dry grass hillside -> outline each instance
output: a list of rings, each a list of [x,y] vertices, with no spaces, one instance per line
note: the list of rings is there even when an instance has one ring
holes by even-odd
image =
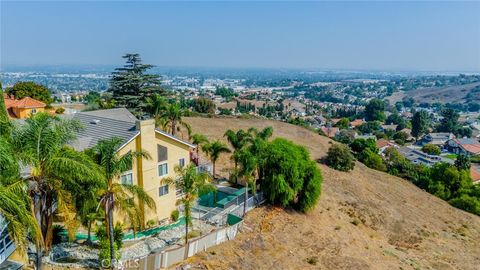
[[[449,206],[447,203],[421,190],[405,180],[367,168],[358,162],[356,168],[350,173],[338,172],[320,164],[324,179],[322,194],[316,208],[307,214],[300,214],[293,211],[265,206],[254,210],[247,214],[243,231],[236,239],[212,248],[193,257],[178,267],[189,265],[196,269],[479,269],[480,261],[480,218]],[[221,138],[226,129],[273,126],[275,136],[284,137],[306,146],[310,151],[312,158],[317,159],[325,155],[331,140],[299,127],[275,121],[257,120],[190,118],[186,120],[191,124],[194,131],[205,134],[210,138]],[[224,156],[219,167],[227,168],[231,166],[228,156]]]

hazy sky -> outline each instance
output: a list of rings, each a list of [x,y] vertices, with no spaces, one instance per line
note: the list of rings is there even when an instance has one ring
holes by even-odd
[[[312,68],[347,69],[459,71],[480,71],[480,2],[251,2],[98,2],[94,1],[18,2],[1,0],[1,19],[0,64],[4,67],[9,65],[116,64],[122,63],[120,56],[127,52],[140,52],[145,62],[163,66],[242,67]]]

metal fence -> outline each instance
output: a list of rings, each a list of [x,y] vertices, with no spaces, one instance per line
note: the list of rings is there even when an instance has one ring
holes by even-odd
[[[165,268],[177,263],[179,263],[192,256],[211,247],[235,238],[239,229],[243,224],[243,220],[231,226],[216,230],[208,234],[192,240],[187,244],[183,246],[170,248],[157,253],[152,254],[144,258],[132,261],[121,262],[121,266],[118,268],[136,270],[155,270]]]
[[[227,223],[228,214],[233,214],[240,217],[243,216],[244,202],[244,195],[239,195],[233,200],[225,208],[217,207],[205,207],[198,205],[194,207],[192,215],[194,219],[195,218],[216,226],[223,226]],[[256,206],[261,204],[265,201],[264,197],[263,192],[259,192],[254,196],[250,196],[247,201],[247,212]]]

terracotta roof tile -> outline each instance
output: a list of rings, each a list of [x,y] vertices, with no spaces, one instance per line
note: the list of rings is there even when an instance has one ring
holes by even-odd
[[[25,97],[20,100],[16,101],[15,100],[14,107],[23,108],[32,108],[45,107],[46,105],[46,104],[42,102],[32,98],[28,97]]]

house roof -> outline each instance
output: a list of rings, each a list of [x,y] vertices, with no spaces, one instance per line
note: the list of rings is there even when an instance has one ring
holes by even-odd
[[[387,146],[391,144],[390,143],[388,140],[384,139],[380,139],[376,141],[376,144],[378,148],[382,148]]]
[[[356,127],[361,125],[366,122],[362,119],[356,119],[350,122],[350,126],[355,127]]]
[[[137,136],[140,132],[136,129],[136,125],[134,121],[126,121],[115,119],[112,116],[111,112],[103,112],[108,117],[103,117],[102,112],[93,113],[93,116],[91,112],[85,113],[75,113],[72,118],[80,121],[85,128],[77,134],[77,139],[71,144],[75,149],[81,151],[95,146],[101,139],[109,139],[115,137],[122,139],[123,145]],[[118,119],[123,119],[120,113]],[[102,111],[108,111],[107,109]]]
[[[472,154],[476,154],[480,153],[480,144],[476,139],[468,138],[456,138],[452,140],[454,141],[462,148],[466,151],[472,153]]]
[[[12,107],[23,108],[42,108],[46,106],[46,104],[42,102],[32,98],[28,97],[25,97],[20,100],[15,100],[13,105],[12,106]]]
[[[470,168],[470,174],[473,183],[480,183],[480,167],[478,165],[472,164]]]
[[[114,109],[102,110],[76,113],[71,117],[80,121],[85,128],[77,134],[77,140],[72,145],[75,149],[79,151],[94,147],[100,140],[115,137],[121,138],[124,145],[133,139],[141,133],[136,126],[137,118],[126,109],[124,108],[118,108]],[[196,146],[186,141],[180,139],[168,133],[158,129],[155,129],[155,131],[171,139],[186,145],[194,149]]]
[[[82,114],[92,116],[96,116],[116,120],[135,123],[138,119],[129,111],[125,108],[113,108],[115,109],[110,109],[100,110],[81,112]]]
[[[165,136],[171,139],[186,145],[189,147],[194,148],[198,147],[197,146],[186,141],[178,138],[169,133],[166,132],[159,129],[155,129],[156,132]]]

